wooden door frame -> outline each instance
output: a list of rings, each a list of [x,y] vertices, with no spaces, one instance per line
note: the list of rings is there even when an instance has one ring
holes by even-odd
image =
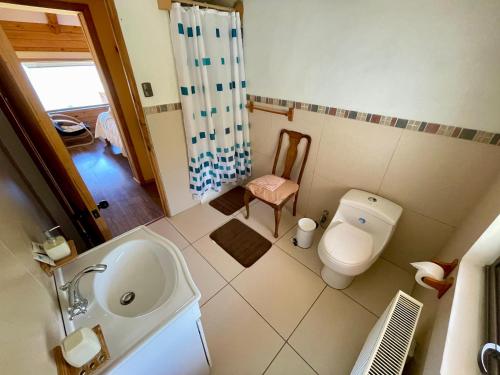
[[[136,146],[140,141],[144,148],[160,198],[164,213],[168,216],[169,212],[168,204],[150,134],[140,99],[130,60],[121,29],[116,8],[113,0],[2,0],[7,3],[44,8],[66,10],[78,12],[84,33],[88,36],[89,47],[102,76],[104,85],[109,94],[111,105],[114,109],[129,159],[129,163],[135,180],[141,185],[153,181],[145,179],[137,154]],[[129,114],[127,122],[122,103],[123,98],[130,101],[133,105],[133,117]],[[95,20],[104,18],[110,27],[102,27],[98,33]],[[106,44],[105,37],[113,41],[113,46],[106,49],[102,46]],[[119,63],[113,59],[118,54]],[[117,87],[122,87],[118,92]]]
[[[21,66],[14,50],[4,31],[0,27],[0,108],[5,115],[40,171],[63,206],[87,241],[89,246],[94,246],[110,238],[111,234],[104,219],[98,214],[98,209],[94,200],[73,162],[69,153],[44,109],[26,74]],[[52,161],[50,167],[46,164],[45,159]],[[33,139],[38,140],[38,144],[34,144]]]

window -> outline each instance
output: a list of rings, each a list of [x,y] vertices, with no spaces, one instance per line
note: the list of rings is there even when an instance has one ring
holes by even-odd
[[[46,111],[71,108],[99,105],[108,103],[101,80],[100,79],[95,64],[91,61],[72,62],[64,61],[58,62],[26,62],[22,64],[27,75]]]

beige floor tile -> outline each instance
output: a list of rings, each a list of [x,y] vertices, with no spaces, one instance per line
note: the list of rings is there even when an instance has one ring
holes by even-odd
[[[245,212],[243,211],[236,217],[273,243],[277,240],[273,235],[274,233],[274,212],[273,208],[266,204],[259,201],[254,204],[250,207],[250,216],[246,220],[244,216]],[[283,208],[281,218],[279,229],[279,236],[281,237],[295,225],[300,217],[298,214],[295,218],[288,209]]]
[[[291,230],[282,237],[276,244],[279,248],[286,252],[317,274],[320,275],[323,265],[318,255],[317,248],[319,242],[324,232],[322,228],[317,229],[314,236],[314,241],[311,247],[307,249],[303,249],[294,245],[293,244],[293,238],[296,236],[297,226],[294,226]]]
[[[234,290],[230,285],[226,287],[202,307],[202,321],[213,365],[211,375],[242,375],[261,374],[271,362],[282,346],[284,341]]]
[[[300,355],[308,363],[320,374],[349,374],[369,333],[377,318],[361,306],[339,291],[327,287],[308,313],[288,342]]]
[[[231,218],[230,216],[226,216],[205,203],[197,205],[170,218],[169,219],[172,223],[190,243],[191,243],[197,240],[216,229]]]
[[[285,345],[265,373],[265,375],[311,375],[315,374],[314,370],[309,366],[287,343]]]
[[[276,247],[272,247],[264,256],[234,279],[231,283],[235,288],[284,338],[288,338],[322,290],[325,285],[321,278]]]
[[[189,246],[189,243],[175,228],[166,218],[162,218],[148,225],[147,227],[157,233],[171,241],[181,250]]]
[[[209,237],[209,234],[192,244],[198,251],[227,281],[231,280],[244,270],[245,268],[239,263],[222,248]]]
[[[246,209],[244,205],[243,207],[231,215],[233,217],[237,217],[240,213],[244,215],[246,213]],[[249,203],[250,208],[251,207],[259,202],[256,198]]]
[[[409,294],[411,293],[415,280],[412,274],[389,262],[383,259],[379,259],[369,270],[355,278],[353,282],[344,292],[366,308],[377,315],[380,316],[397,292],[401,290]]]
[[[209,299],[227,284],[226,282],[203,257],[191,246],[182,252],[188,266],[188,268],[194,281],[201,293],[200,306],[204,304]]]

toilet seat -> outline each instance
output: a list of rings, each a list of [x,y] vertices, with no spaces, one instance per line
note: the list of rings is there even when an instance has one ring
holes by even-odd
[[[370,234],[346,222],[343,222],[336,225],[326,232],[323,239],[324,243],[324,254],[328,257],[330,261],[340,263],[349,266],[355,266],[368,262],[372,256],[373,250],[373,239]]]

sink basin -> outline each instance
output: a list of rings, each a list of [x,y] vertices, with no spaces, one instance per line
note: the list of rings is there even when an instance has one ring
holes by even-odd
[[[136,353],[154,341],[162,332],[166,332],[187,314],[192,314],[193,319],[198,319],[199,312],[198,302],[201,296],[190,275],[181,252],[173,243],[144,226],[140,226],[99,246],[79,256],[73,261],[54,272],[55,279],[65,331],[68,334],[82,327],[93,327],[100,324],[105,337],[112,361],[106,368],[106,373],[121,373],[120,366],[130,362]],[[80,294],[89,301],[87,312],[70,320],[68,312],[68,295],[59,288],[86,267],[102,263],[107,265],[106,271],[99,273],[90,273],[81,278],[79,285]]]
[[[94,288],[97,301],[109,312],[125,317],[137,317],[150,313],[165,303],[174,291],[177,280],[177,272],[171,253],[165,252],[163,247],[159,244],[142,239],[143,240],[133,240],[118,246],[104,257],[101,263],[108,265],[106,272],[97,274],[94,278]]]

